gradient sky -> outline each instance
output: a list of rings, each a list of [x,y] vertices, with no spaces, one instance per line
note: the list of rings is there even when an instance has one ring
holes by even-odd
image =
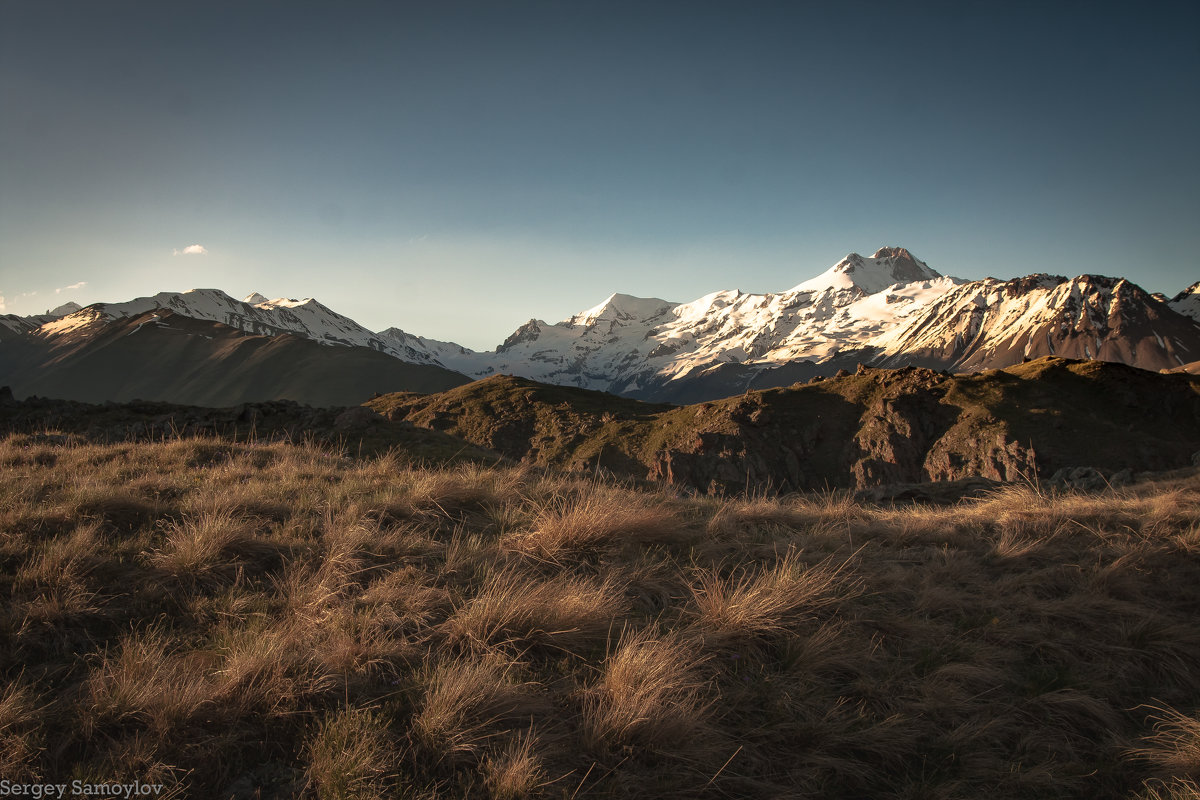
[[[217,287],[236,295],[310,296],[376,330],[393,325],[418,334],[490,349],[531,316],[555,321],[595,304],[614,291],[686,302],[719,288],[779,292],[815,275],[849,252],[901,244],[947,275],[1008,278],[1033,272],[1122,274],[1150,290],[1173,294],[1200,277],[1200,3],[1159,3],[583,2],[160,2],[4,0],[0,4],[0,293],[7,313],[31,314],[65,302],[119,301],[164,290]],[[198,243],[207,254],[172,255]]]

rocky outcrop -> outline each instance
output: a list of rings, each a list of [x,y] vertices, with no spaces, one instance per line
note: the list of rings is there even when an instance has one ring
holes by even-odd
[[[1003,370],[960,376],[914,366],[896,370],[860,368],[853,374],[682,407],[655,406],[592,391],[551,387],[512,377],[494,377],[435,396],[403,395],[371,402],[391,417],[440,430],[532,463],[586,470],[604,469],[626,477],[653,480],[687,492],[722,494],[850,489],[969,480],[1037,482],[1063,468],[1090,463],[1108,479],[1124,470],[1167,470],[1187,465],[1200,442],[1200,378],[1179,374],[1158,374],[1110,363],[1044,358]]]
[[[646,476],[687,490],[725,493],[751,491],[803,491],[840,486],[855,488],[960,480],[976,476],[994,481],[1022,480],[1037,474],[1036,453],[1008,436],[995,419],[983,424],[962,421],[962,408],[946,401],[947,384],[942,375],[929,369],[908,368],[897,371],[861,369],[853,376],[859,382],[859,403],[849,404],[841,397],[826,397],[817,418],[801,419],[790,406],[795,397],[793,392],[753,393],[729,409],[726,415],[714,414],[716,430],[702,430],[685,443],[653,453]]]

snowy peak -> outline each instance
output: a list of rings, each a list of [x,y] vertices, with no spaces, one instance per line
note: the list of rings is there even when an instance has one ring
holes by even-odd
[[[884,247],[868,258],[852,252],[824,273],[793,288],[792,293],[855,290],[865,294],[874,294],[894,285],[935,280],[942,276],[923,262],[915,258],[904,247]]]
[[[1178,300],[1183,299],[1189,296],[1195,296],[1200,295],[1200,281],[1197,281],[1176,296],[1173,300]]]
[[[768,369],[797,361],[821,361],[861,348],[868,339],[894,325],[963,281],[941,276],[902,248],[884,248],[869,258],[853,253],[818,278],[785,293],[748,294],[737,290],[716,291],[688,303],[674,304],[661,299],[615,294],[596,306],[553,325],[532,319],[512,334],[490,359],[481,359],[467,374],[509,373],[541,381],[637,395],[674,380],[702,374],[713,366],[735,364],[750,370]]]
[[[1185,315],[1200,323],[1200,281],[1198,281],[1169,301],[1170,307],[1178,313]]]
[[[136,316],[155,309],[167,309],[188,318],[218,322],[254,335],[273,336],[291,334],[332,346],[365,347],[383,352],[407,362],[440,365],[439,360],[414,337],[408,342],[396,336],[387,337],[374,333],[351,319],[331,310],[312,298],[297,299],[281,298],[269,300],[257,292],[240,301],[217,289],[195,289],[185,292],[166,292],[121,303],[98,303],[40,326],[35,333],[44,338],[52,338],[93,327],[117,319]]]
[[[54,309],[50,310],[46,316],[54,318],[60,318],[76,312],[83,308],[76,302],[68,302]]]
[[[615,293],[600,304],[568,319],[560,324],[569,325],[592,325],[602,321],[627,321],[637,319],[646,320],[663,315],[677,304],[657,298],[642,298],[620,293]]]
[[[1023,359],[1049,355],[1120,362],[1148,369],[1169,369],[1196,359],[1190,355],[1200,349],[1200,340],[1195,325],[1127,279],[1085,274],[1070,279],[1060,276],[1037,274],[1006,281],[988,279],[964,284],[948,292],[907,321],[868,342],[881,353],[874,363],[880,366],[926,365],[967,372],[1008,366]]]
[[[54,310],[68,313],[60,319],[0,317],[0,334],[37,337],[69,344],[115,321],[164,308],[185,317],[219,322],[254,335],[292,334],[331,346],[371,348],[407,362],[445,367],[476,378],[499,373],[656,400],[714,397],[832,374],[860,363],[881,366],[917,365],[964,371],[1001,367],[1044,355],[1117,361],[1149,369],[1174,368],[1200,358],[1200,281],[1172,299],[1150,295],[1128,280],[1095,275],[1063,276],[1038,273],[1008,280],[967,281],[939,274],[903,247],[882,247],[868,257],[853,252],[815,278],[780,293],[750,294],[735,290],[714,291],[689,303],[614,293],[595,306],[553,324],[529,319],[492,352],[475,352],[453,343],[426,339],[393,327],[375,333],[313,299],[269,298],[255,291],[240,301],[214,288],[162,293],[125,302]]]
[[[497,354],[504,353],[513,348],[523,343],[536,341],[541,334],[542,330],[542,323],[535,319],[531,319],[521,326],[500,345],[496,349]]]

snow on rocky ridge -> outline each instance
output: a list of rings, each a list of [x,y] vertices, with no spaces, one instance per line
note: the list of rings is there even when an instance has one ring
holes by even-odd
[[[942,276],[901,248],[884,248],[868,258],[852,253],[821,275],[782,293],[749,294],[734,290],[714,292],[690,303],[678,304],[655,298],[639,298],[617,294],[593,309],[553,325],[535,319],[525,324],[492,354],[475,354],[447,366],[469,374],[510,373],[542,381],[604,390],[618,383],[625,392],[638,390],[649,384],[678,379],[710,365],[730,362],[768,367],[800,359],[819,361],[865,346],[872,337],[898,324],[919,308],[963,281]]]
[[[1197,281],[1170,301],[1169,305],[1177,312],[1200,322],[1200,281]]]
[[[990,278],[961,285],[929,303],[905,322],[873,339],[869,344],[880,351],[874,362],[895,365],[902,363],[933,364],[959,371],[975,371],[1048,355],[1122,362],[1150,369],[1168,369],[1196,358],[1200,342],[1200,327],[1126,279],[1087,275],[1071,278],[1039,274],[1003,282]]]
[[[749,294],[735,290],[717,291],[686,304],[615,293],[596,306],[555,324],[534,319],[519,328],[492,352],[476,352],[452,343],[417,337],[396,327],[374,332],[312,299],[268,298],[256,292],[239,301],[214,288],[162,293],[122,303],[96,304],[53,320],[20,318],[40,336],[54,337],[155,308],[168,308],[190,317],[220,322],[256,335],[296,334],[328,345],[369,347],[408,362],[439,365],[473,377],[505,372],[549,383],[642,394],[675,381],[692,380],[724,364],[753,373],[803,361],[826,373],[855,360],[886,367],[914,363],[959,370],[985,369],[1047,354],[1121,361],[1156,370],[1200,358],[1200,282],[1166,304],[1123,279],[1037,275],[1011,280],[968,281],[939,274],[903,248],[886,247],[867,257],[852,253],[820,275],[781,293]]]
[[[98,303],[41,325],[36,335],[52,338],[92,327],[114,319],[135,316],[156,308],[164,308],[192,318],[219,322],[252,334],[270,335],[293,334],[328,345],[369,347],[413,363],[436,364],[436,358],[423,348],[409,346],[397,337],[376,334],[353,320],[328,308],[312,298],[297,299],[279,298],[269,300],[256,292],[240,301],[217,289],[194,289],[186,292],[166,292],[121,303]]]

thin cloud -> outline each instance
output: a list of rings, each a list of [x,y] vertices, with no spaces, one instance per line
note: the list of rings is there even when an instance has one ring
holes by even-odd
[[[183,250],[175,249],[173,251],[173,255],[205,255],[209,252],[205,247],[199,244],[194,244],[181,249]]]
[[[65,291],[70,291],[80,289],[87,285],[88,281],[82,281],[63,287],[55,289],[55,294],[60,294]]]
[[[6,309],[5,299],[3,295],[0,295],[0,313],[5,313]]]

